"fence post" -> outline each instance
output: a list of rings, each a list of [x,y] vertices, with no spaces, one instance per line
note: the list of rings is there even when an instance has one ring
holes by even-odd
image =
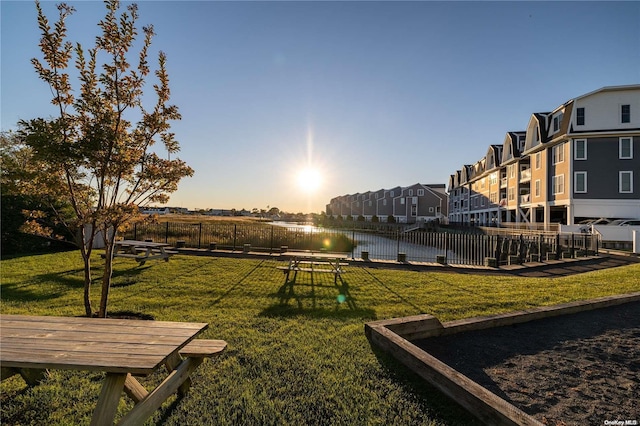
[[[165,244],[169,243],[168,242],[169,223],[170,222],[166,222],[165,233]]]
[[[137,240],[137,224],[138,223],[134,224],[134,235],[133,239],[136,240]]]
[[[274,229],[274,225],[271,226],[270,239],[270,254],[272,254],[273,250],[273,239]]]
[[[572,231],[571,236],[571,258],[575,258],[575,235]]]
[[[446,232],[444,234],[445,241],[444,242],[444,254],[445,264],[448,264],[448,252],[449,234],[450,233]]]
[[[199,228],[198,245],[198,249],[202,248],[201,247],[202,231],[202,222],[199,223]]]
[[[355,224],[354,222],[354,226],[352,230],[352,246],[351,255],[352,259],[354,259],[355,243]]]
[[[233,246],[233,250],[234,252],[236,247],[237,229],[237,224],[234,224],[234,229]]]

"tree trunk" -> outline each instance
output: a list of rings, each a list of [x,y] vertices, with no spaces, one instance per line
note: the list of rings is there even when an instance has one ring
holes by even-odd
[[[84,254],[86,251],[82,250],[83,254],[84,268],[84,296],[83,294],[84,301],[85,313],[87,317],[92,317],[92,308],[90,299],[91,279],[91,265],[90,258]]]
[[[83,297],[86,317],[92,317],[92,308],[90,299],[91,281],[91,263],[90,256],[92,251],[93,241],[93,233],[90,235],[89,240],[85,243],[85,229],[83,226],[76,235],[80,234],[76,242],[80,248],[81,253],[84,265],[84,292]]]
[[[101,318],[106,318],[107,314],[107,307],[112,275],[113,252],[115,244],[117,226],[113,225],[113,236],[109,236],[109,227],[106,227],[104,231],[105,251],[105,263],[102,280],[100,306],[98,316]]]

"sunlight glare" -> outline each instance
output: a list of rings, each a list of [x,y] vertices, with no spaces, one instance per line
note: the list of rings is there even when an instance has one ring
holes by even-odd
[[[303,190],[307,192],[313,192],[320,188],[322,181],[322,177],[319,171],[315,169],[311,168],[306,168],[299,172],[297,181],[299,187]]]

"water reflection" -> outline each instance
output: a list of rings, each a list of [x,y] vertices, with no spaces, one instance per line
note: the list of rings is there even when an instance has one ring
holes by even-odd
[[[368,257],[373,260],[382,260],[397,261],[399,253],[404,253],[407,261],[418,262],[436,262],[439,256],[446,256],[446,263],[465,263],[463,259],[453,251],[414,242],[410,241],[415,234],[399,232],[389,232],[382,234],[375,232],[319,228],[313,225],[288,222],[272,222],[273,225],[308,233],[326,232],[343,234],[355,241],[356,245],[351,253],[351,258],[363,258],[362,251],[368,252]]]

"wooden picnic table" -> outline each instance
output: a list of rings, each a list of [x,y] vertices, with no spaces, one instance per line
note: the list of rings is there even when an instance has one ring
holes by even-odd
[[[281,254],[281,257],[289,259],[288,266],[277,267],[285,273],[284,285],[280,288],[279,294],[288,296],[281,299],[283,301],[293,296],[294,292],[293,286],[296,284],[298,275],[300,272],[309,274],[312,287],[316,285],[314,278],[314,274],[333,274],[334,280],[333,279],[334,286],[340,290],[340,293],[351,306],[352,302],[349,293],[347,284],[342,275],[346,272],[343,267],[349,264],[343,261],[349,256],[345,253],[312,252],[308,251],[289,251]]]
[[[123,390],[137,404],[119,421],[121,425],[141,425],[171,395],[176,392],[185,393],[190,383],[189,376],[202,361],[203,354],[196,344],[191,352],[185,348],[194,338],[208,327],[208,323],[196,323],[43,316],[0,315],[0,361],[3,379],[17,373],[21,373],[27,382],[34,377],[34,372],[44,372],[48,369],[66,369],[107,372],[90,425],[112,425]],[[168,375],[153,391],[149,392],[132,376],[145,376],[160,370],[165,364]],[[217,352],[222,352],[227,342],[197,339],[192,342],[215,343]],[[187,356],[181,356],[183,347]]]
[[[142,266],[147,260],[158,259],[163,259],[168,262],[170,254],[171,255],[176,253],[165,249],[171,245],[165,243],[161,243],[145,241],[129,240],[115,241],[114,252],[113,256],[116,257],[131,258],[138,261]]]

